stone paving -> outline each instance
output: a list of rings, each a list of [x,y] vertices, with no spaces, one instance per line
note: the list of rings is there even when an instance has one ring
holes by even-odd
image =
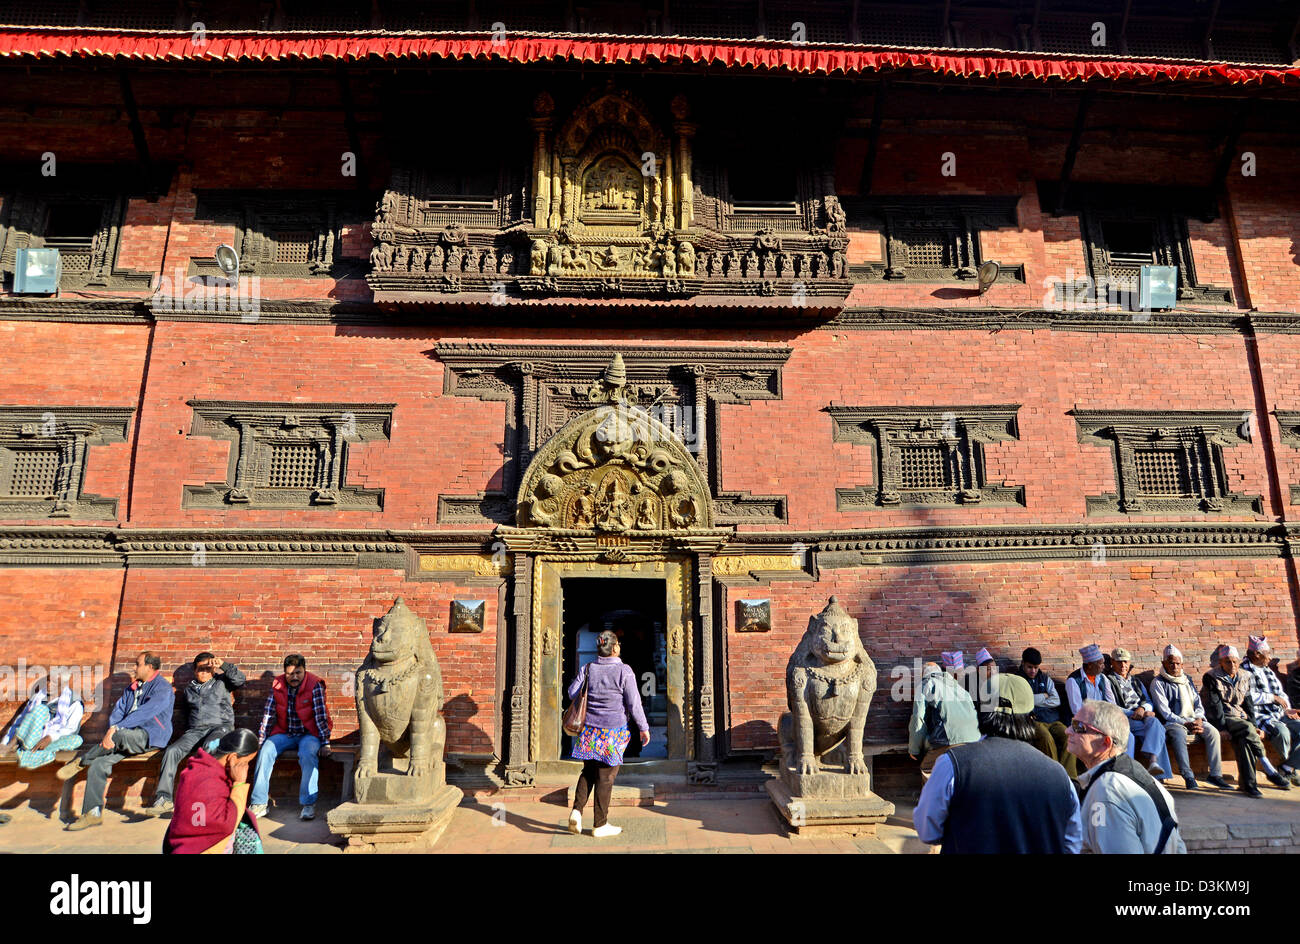
[[[609,819],[625,829],[617,838],[596,840],[590,836],[590,805],[584,835],[574,836],[567,832],[567,807],[533,798],[514,799],[508,793],[465,798],[434,853],[661,852],[710,853],[924,853],[931,850],[917,839],[911,825],[912,805],[896,799],[897,811],[874,838],[787,837],[767,796],[741,794],[719,799],[658,799],[653,806],[614,806]],[[1285,792],[1264,786],[1265,800],[1251,800],[1235,792],[1172,790],[1185,839],[1194,850],[1283,852],[1300,850],[1300,789]],[[65,831],[60,823],[23,804],[8,810],[13,821],[0,828],[0,851],[11,853],[153,853],[159,850],[167,821],[147,818],[137,812],[108,809],[103,826],[75,833]],[[325,821],[330,804],[318,804],[316,821],[300,822],[296,802],[274,808],[262,824],[266,852],[342,854]]]

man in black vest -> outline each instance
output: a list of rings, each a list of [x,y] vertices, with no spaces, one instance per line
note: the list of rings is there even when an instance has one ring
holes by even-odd
[[[942,843],[942,853],[981,853],[1026,854],[1079,853],[1083,840],[1077,795],[1065,770],[1034,747],[1036,728],[1031,716],[1035,704],[1029,683],[1017,675],[999,674],[995,681],[996,699],[980,705],[979,726],[982,740],[952,748],[938,760],[914,810],[913,820],[919,838],[930,845]]]

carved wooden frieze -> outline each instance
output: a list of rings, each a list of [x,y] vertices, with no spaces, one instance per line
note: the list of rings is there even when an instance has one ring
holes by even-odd
[[[611,84],[590,92],[563,116],[547,92],[536,95],[531,120],[533,140],[527,219],[514,220],[498,206],[499,194],[459,200],[454,220],[435,211],[441,204],[430,168],[399,167],[376,208],[369,280],[378,301],[470,301],[558,297],[684,299],[699,296],[735,296],[773,299],[790,308],[839,309],[851,288],[845,254],[847,243],[844,213],[833,193],[808,201],[808,211],[794,214],[795,226],[776,227],[777,217],[719,214],[712,222],[695,214],[694,125],[684,96],[673,97],[663,116],[663,101],[652,105]]]
[[[542,446],[570,422],[599,405],[610,402],[605,370],[611,361],[608,347],[472,343],[439,343],[435,354],[445,365],[444,394],[505,402],[506,426],[503,435],[502,491],[468,496],[439,496],[438,522],[507,524],[515,520],[515,502],[523,469]],[[712,519],[719,524],[782,522],[787,519],[785,496],[758,496],[721,489],[720,404],[781,398],[781,368],[791,353],[789,348],[678,348],[621,346],[624,374],[620,395],[629,407],[636,407],[673,433],[704,477],[712,502]]]

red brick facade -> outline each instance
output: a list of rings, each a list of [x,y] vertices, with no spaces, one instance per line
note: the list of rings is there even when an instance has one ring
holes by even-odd
[[[1300,411],[1300,184],[1293,172],[1296,101],[1283,95],[1237,146],[1255,155],[1258,174],[1243,177],[1233,157],[1215,218],[1186,223],[1198,282],[1232,291],[1231,305],[1188,302],[1150,324],[1123,318],[1088,325],[1052,314],[1052,285],[1087,267],[1079,217],[1041,206],[1039,182],[1059,179],[1077,106],[1034,87],[1000,91],[972,80],[960,101],[921,84],[901,88],[885,108],[872,194],[1013,196],[1016,224],[982,231],[980,255],[1024,270],[977,296],[971,284],[860,280],[849,293],[847,312],[892,312],[893,322],[861,317],[801,324],[756,312],[743,323],[665,323],[648,309],[575,301],[572,310],[540,306],[514,322],[483,306],[429,306],[427,315],[376,304],[364,278],[260,278],[259,319],[145,314],[146,291],[65,293],[57,306],[0,295],[0,405],[43,408],[131,407],[127,441],[90,447],[82,492],[118,499],[115,520],[4,517],[0,529],[0,664],[105,664],[119,687],[138,650],[158,651],[169,675],[205,648],[236,661],[253,682],[236,704],[241,719],[253,723],[284,653],[299,651],[328,683],[337,736],[356,729],[347,679],[366,654],[371,623],[400,595],[428,623],[444,676],[449,752],[505,759],[515,649],[514,583],[421,573],[418,561],[442,532],[467,532],[456,553],[489,554],[493,525],[459,525],[440,515],[440,498],[502,489],[509,417],[504,400],[445,395],[446,369],[435,348],[448,342],[591,347],[609,354],[632,346],[789,349],[778,398],[721,404],[716,435],[721,489],[786,497],[786,520],[737,525],[729,553],[763,554],[798,543],[813,547],[801,578],[715,585],[712,642],[720,756],[774,748],[788,655],[832,593],[855,616],[881,679],[867,737],[899,741],[908,705],[888,697],[896,670],[947,649],[987,647],[1007,665],[1034,644],[1056,678],[1074,669],[1080,644],[1127,645],[1143,669],[1174,641],[1198,675],[1215,643],[1266,634],[1285,664],[1297,645],[1297,578],[1291,556],[1291,485],[1300,485],[1300,449],[1287,443],[1272,411]],[[171,279],[237,236],[234,226],[196,219],[197,190],[353,190],[358,180],[339,176],[339,155],[352,149],[336,83],[310,71],[222,67],[219,82],[153,65],[131,73],[152,160],[176,164],[165,195],[129,200],[115,265]],[[351,448],[346,485],[383,490],[382,510],[184,507],[184,488],[226,479],[231,443],[192,435],[193,400],[394,404],[388,437]],[[1024,487],[1024,506],[838,509],[836,491],[873,483],[873,449],[833,438],[831,407],[973,406],[1016,403],[1018,438],[986,447],[986,479]],[[1261,513],[1088,515],[1086,498],[1117,490],[1114,451],[1079,441],[1077,410],[1237,412],[1252,434],[1222,449],[1228,491],[1261,498]],[[1194,103],[1103,87],[1071,172],[1076,182],[1202,187],[1213,175],[1236,100],[1226,93]],[[22,166],[51,151],[69,165],[134,162],[133,140],[113,83],[85,84],[82,73],[5,70],[0,97],[0,160]],[[1072,555],[982,549],[966,560],[903,563],[866,549],[860,561],[830,560],[830,542],[1011,527],[1078,530]],[[233,543],[366,541],[403,548],[380,564],[253,561],[257,546],[216,548],[225,533]],[[380,86],[353,80],[366,195],[383,191],[391,171]],[[1237,537],[1211,548],[1155,537],[1122,554],[1093,552],[1092,528],[1224,525]],[[70,535],[111,533],[117,549],[99,561],[33,559],[30,541],[59,529]],[[867,141],[848,133],[832,147],[835,188],[846,200],[859,193]],[[736,633],[736,598],[771,597],[771,632]],[[882,260],[881,232],[855,223],[847,236],[850,267]],[[342,221],[341,258],[367,260],[372,220],[365,213]],[[448,632],[453,599],[487,600],[483,633]],[[807,76],[799,89],[844,96],[859,124],[872,114],[870,96]],[[140,534],[176,545],[156,561],[124,548]],[[697,95],[720,95],[731,78],[720,70]],[[203,565],[186,564],[190,541],[206,541]],[[321,315],[342,302],[372,318]],[[446,72],[435,80],[470,84],[472,72]],[[945,153],[955,154],[956,176],[941,173]],[[590,82],[630,78],[612,68]]]

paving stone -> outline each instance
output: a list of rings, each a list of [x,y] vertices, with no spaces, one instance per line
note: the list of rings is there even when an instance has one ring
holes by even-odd
[[[1227,825],[1204,825],[1200,826],[1190,825],[1180,825],[1180,833],[1185,842],[1201,840],[1226,840],[1228,836]]]
[[[623,832],[615,837],[597,839],[590,835],[590,826],[585,824],[583,834],[576,836],[566,831],[555,836],[551,843],[552,848],[580,848],[587,849],[597,845],[607,845],[617,848],[625,848],[633,846],[667,846],[666,823],[661,819],[630,818],[625,816],[616,825],[622,826]]]
[[[1277,823],[1273,824],[1253,823],[1239,824],[1227,824],[1227,830],[1233,838],[1246,839],[1290,838],[1293,834],[1291,823]]]

